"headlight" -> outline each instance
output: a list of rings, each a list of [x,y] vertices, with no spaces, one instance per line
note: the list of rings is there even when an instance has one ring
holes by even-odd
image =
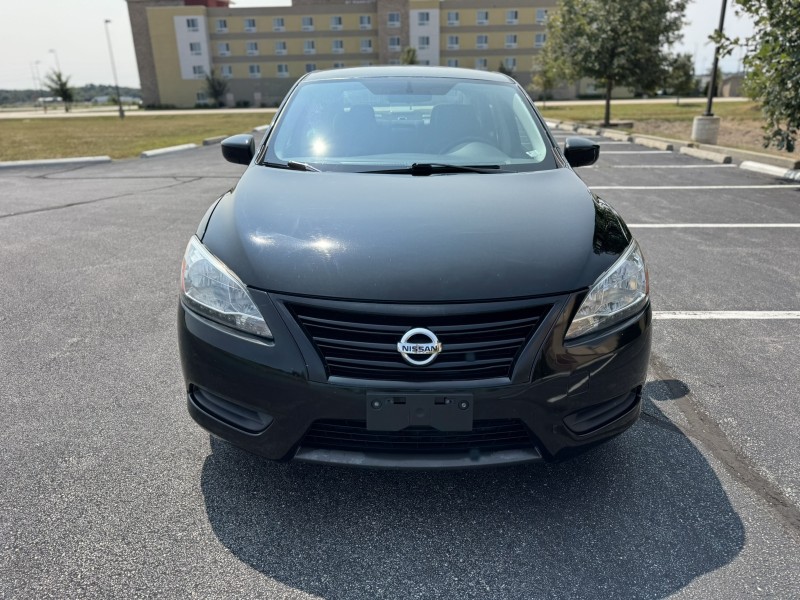
[[[271,331],[240,280],[237,276],[207,250],[195,235],[187,245],[182,265],[181,276],[182,299],[188,308],[210,319],[245,332],[272,339]]]
[[[644,306],[649,294],[649,280],[644,258],[637,242],[633,241],[621,258],[597,280],[582,303],[567,332],[565,339],[569,340],[620,321],[633,314]]]

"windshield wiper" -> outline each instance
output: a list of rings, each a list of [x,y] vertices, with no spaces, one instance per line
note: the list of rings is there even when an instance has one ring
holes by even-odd
[[[280,163],[267,162],[261,163],[265,166],[274,168],[278,168],[301,171],[316,172],[320,172],[320,170],[313,166],[309,164],[297,161],[289,160],[286,164]]]
[[[441,163],[414,163],[410,166],[400,168],[365,171],[365,173],[386,174],[410,174],[416,176],[424,176],[431,175],[435,173],[462,173],[466,172],[473,173],[500,173],[509,171],[503,169],[498,165],[461,165]]]
[[[321,170],[309,164],[297,161],[289,160],[287,163],[287,167],[292,170],[318,172]]]

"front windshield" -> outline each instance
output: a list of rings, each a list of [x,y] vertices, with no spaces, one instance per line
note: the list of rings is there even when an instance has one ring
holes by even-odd
[[[525,171],[555,168],[555,161],[540,125],[527,100],[514,84],[454,78],[412,77],[397,76],[305,82],[299,86],[282,112],[270,137],[265,162],[281,167],[291,161],[326,170],[366,172],[423,163],[471,166],[491,166],[507,171]]]

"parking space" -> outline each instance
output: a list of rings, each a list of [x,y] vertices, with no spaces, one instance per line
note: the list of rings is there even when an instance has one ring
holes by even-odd
[[[643,418],[628,433],[568,463],[471,472],[419,473],[372,472],[267,463],[206,436],[187,416],[175,338],[177,279],[183,247],[210,203],[235,182],[242,168],[223,162],[215,146],[159,158],[68,169],[34,168],[0,171],[5,193],[0,198],[0,384],[4,429],[0,450],[0,598],[114,597],[427,598],[792,598],[800,587],[800,406],[798,402],[800,309],[800,228],[751,226],[800,223],[800,189],[771,178],[633,144],[601,140],[601,158],[596,167],[579,170],[586,183],[621,212],[642,245],[649,262],[655,320],[654,346]]]

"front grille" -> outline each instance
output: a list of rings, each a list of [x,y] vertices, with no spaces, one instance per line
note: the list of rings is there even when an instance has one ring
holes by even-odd
[[[398,431],[388,432],[366,430],[366,421],[338,420],[322,420],[314,422],[301,443],[302,447],[335,450],[406,453],[494,451],[530,448],[534,446],[534,441],[528,428],[519,420],[503,419],[505,420],[479,420],[474,422],[473,431],[457,431],[453,432],[441,431],[427,427],[411,427]]]
[[[413,382],[468,380],[510,377],[516,359],[552,305],[542,305],[510,310],[442,315],[413,315],[397,313],[366,313],[299,304],[287,304],[289,308],[313,343],[325,364],[328,375],[358,379]],[[424,366],[413,366],[405,362],[397,350],[397,344],[408,330],[419,327],[426,328],[435,334],[444,348],[431,364]]]

